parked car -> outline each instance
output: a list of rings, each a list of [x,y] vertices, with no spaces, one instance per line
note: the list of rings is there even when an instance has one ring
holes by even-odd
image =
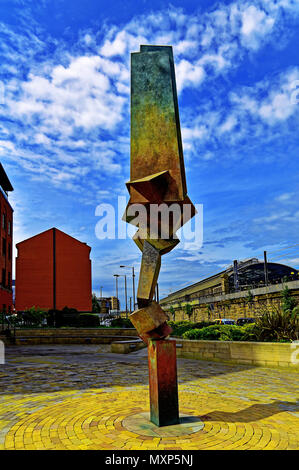
[[[223,318],[224,319],[217,319],[215,320],[215,324],[220,324],[233,325],[235,324],[235,320],[231,319],[227,319]]]
[[[237,320],[236,324],[240,326],[244,325],[245,324],[251,323],[255,323],[256,319],[254,318],[246,318],[245,317],[241,318],[237,319]]]

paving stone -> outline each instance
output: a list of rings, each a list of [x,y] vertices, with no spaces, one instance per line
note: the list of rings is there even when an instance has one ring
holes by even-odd
[[[163,435],[161,428],[157,428],[157,434],[149,432],[150,426],[145,417],[149,412],[147,359],[145,350],[132,353],[124,359],[121,355],[113,355],[113,361],[109,349],[109,345],[82,345],[61,345],[49,348],[45,346],[20,346],[6,347],[6,364],[0,366],[0,449],[110,449],[114,450],[155,449],[159,450],[226,449],[244,450],[257,449],[282,450],[299,448],[299,406],[295,398],[299,383],[299,373],[290,370],[270,369],[248,365],[235,365],[179,358],[178,365],[180,414],[194,417],[194,425],[183,424],[177,431],[175,426]]]

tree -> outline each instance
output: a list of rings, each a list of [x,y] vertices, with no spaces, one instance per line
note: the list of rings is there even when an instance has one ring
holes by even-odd
[[[250,289],[249,288],[248,293],[246,298],[246,302],[250,304],[253,302],[254,297]]]
[[[283,311],[291,311],[296,307],[297,303],[296,299],[293,297],[292,297],[289,289],[288,286],[285,286],[282,291],[281,293],[282,297],[282,307]]]
[[[92,312],[95,313],[100,313],[100,308],[97,297],[95,293],[93,293],[92,296]]]
[[[175,310],[173,306],[171,306],[169,310],[170,313],[172,317],[173,321],[175,321]]]
[[[190,318],[192,314],[192,306],[190,304],[186,304],[184,308],[185,310],[185,312],[188,317],[188,318],[190,322]]]

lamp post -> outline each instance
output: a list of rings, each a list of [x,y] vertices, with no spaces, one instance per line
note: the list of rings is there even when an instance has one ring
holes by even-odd
[[[116,294],[117,310],[117,315],[118,313],[118,279],[119,275],[117,274],[112,275],[115,277],[116,283]]]
[[[128,268],[132,269],[132,278],[133,294],[133,311],[135,308],[135,277],[134,268],[133,266],[121,265],[120,264],[120,268]]]
[[[126,313],[126,319],[128,316],[127,299],[127,276],[125,275],[117,275],[120,276],[124,277],[125,281],[125,297]]]

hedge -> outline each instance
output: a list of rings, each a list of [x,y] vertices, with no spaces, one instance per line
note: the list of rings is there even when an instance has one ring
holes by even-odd
[[[205,321],[193,323],[188,321],[169,321],[168,323],[171,327],[173,331],[172,330],[172,335],[181,337],[184,333],[190,330],[197,329],[201,329],[201,328],[209,326],[213,324],[214,323]]]
[[[187,331],[182,335],[184,339],[205,340],[235,341],[257,341],[256,328],[255,324],[248,324],[243,326],[229,325],[213,325],[209,326],[199,329],[197,328]]]

